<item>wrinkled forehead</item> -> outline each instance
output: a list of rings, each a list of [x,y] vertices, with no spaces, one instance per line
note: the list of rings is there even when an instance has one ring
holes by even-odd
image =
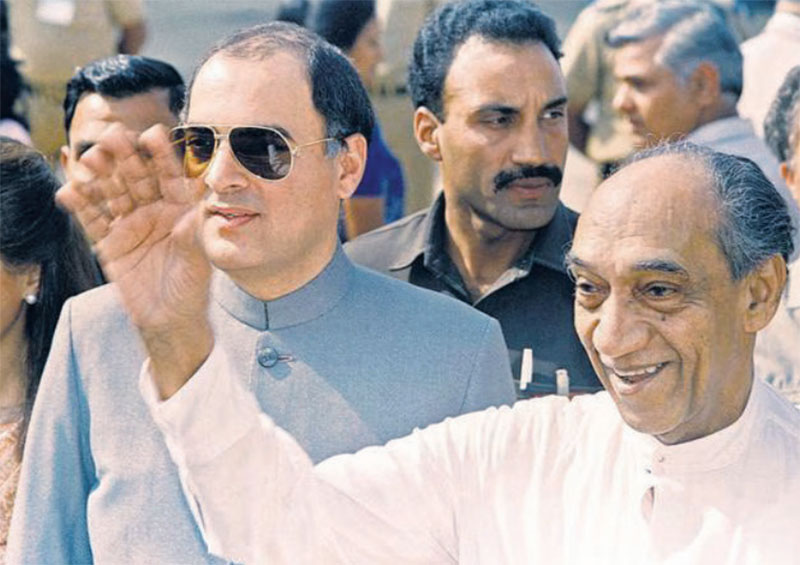
[[[573,254],[599,256],[616,251],[622,246],[636,246],[662,252],[669,250],[681,253],[688,248],[715,242],[715,231],[719,215],[709,173],[698,161],[686,157],[671,155],[650,158],[629,165],[602,183],[593,194],[578,223],[572,248]]]

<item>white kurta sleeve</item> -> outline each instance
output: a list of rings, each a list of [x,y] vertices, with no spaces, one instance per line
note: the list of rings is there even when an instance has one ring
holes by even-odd
[[[457,527],[459,506],[464,506],[461,470],[475,471],[474,450],[465,444],[471,421],[479,425],[481,414],[446,422],[380,447],[369,447],[355,454],[334,457],[315,467],[290,435],[275,425],[259,408],[254,398],[233,377],[224,353],[217,347],[195,376],[171,399],[159,403],[145,362],[139,385],[177,466],[184,490],[211,553],[233,561],[249,563],[455,563],[458,559]]]

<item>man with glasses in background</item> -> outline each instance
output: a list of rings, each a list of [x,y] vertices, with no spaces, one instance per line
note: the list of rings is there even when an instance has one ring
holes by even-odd
[[[145,263],[150,280],[137,282],[141,290],[157,288],[157,300],[147,297],[148,312],[166,305],[193,317],[196,308],[209,314],[210,324],[236,370],[236,378],[258,398],[261,409],[296,437],[314,460],[384,442],[451,415],[513,401],[514,393],[501,332],[496,321],[452,300],[353,266],[341,251],[336,232],[340,200],[349,197],[361,179],[373,118],[368,99],[355,71],[341,53],[305,30],[284,24],[269,24],[240,31],[217,45],[201,63],[188,93],[186,125],[171,131],[171,141],[183,158],[183,169],[175,162],[168,177],[154,177],[148,144],[167,141],[165,128],[158,126],[139,137],[115,124],[80,158],[85,164],[108,156],[105,144],[125,149],[118,163],[137,178],[130,197],[124,194],[80,217],[91,239],[102,240],[114,215],[129,213],[135,225],[148,226],[154,215],[175,220],[168,229],[137,234],[158,245],[170,245],[187,205],[166,199],[142,208],[135,205],[163,193],[191,192],[204,196],[196,208],[199,238],[212,270],[210,299],[185,310],[179,297],[192,296],[205,278],[185,270],[186,278]],[[136,330],[154,320],[126,317],[113,284],[78,298],[65,307],[33,414],[9,547],[9,562],[213,562],[183,497],[178,473],[138,391],[137,378],[146,354]],[[183,337],[165,329],[145,337],[148,347],[172,349],[172,341]],[[102,186],[85,177],[71,181],[73,197],[82,198]],[[163,370],[181,374],[196,367],[199,361],[190,354]],[[101,261],[106,260],[107,240],[96,247]],[[113,264],[106,274],[115,279]]]

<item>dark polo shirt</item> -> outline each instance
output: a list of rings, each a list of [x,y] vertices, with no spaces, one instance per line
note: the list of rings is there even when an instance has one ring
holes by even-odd
[[[555,370],[563,368],[568,370],[571,392],[593,392],[602,388],[579,341],[573,325],[573,285],[564,266],[564,256],[572,237],[578,215],[559,203],[552,221],[538,231],[528,251],[498,279],[488,292],[474,303],[471,299],[461,276],[445,249],[444,197],[440,195],[431,207],[359,237],[345,245],[345,251],[355,262],[415,285],[442,293],[469,304],[500,321],[508,347],[511,366],[519,398],[556,393]],[[520,367],[524,347],[533,351],[533,382],[520,392]]]

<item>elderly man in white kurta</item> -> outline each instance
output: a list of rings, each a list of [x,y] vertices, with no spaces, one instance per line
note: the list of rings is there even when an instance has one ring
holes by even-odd
[[[576,328],[606,391],[573,400],[549,397],[451,419],[380,447],[329,459],[315,467],[289,435],[274,424],[234,379],[224,378],[229,364],[220,348],[196,348],[197,343],[214,343],[202,326],[172,318],[174,351],[152,349],[142,371],[140,387],[177,463],[187,497],[212,552],[236,561],[282,563],[728,563],[777,564],[793,562],[800,553],[797,519],[800,502],[800,412],[752,373],[754,337],[774,315],[786,278],[786,258],[792,251],[791,223],[781,196],[752,162],[687,144],[653,148],[600,185],[580,221],[567,262],[576,282]],[[130,226],[121,217],[108,237],[107,256],[123,269],[131,253],[166,253],[163,248],[143,248],[134,238],[112,237]],[[199,258],[186,235],[176,231],[171,265]],[[155,370],[183,350],[182,375]],[[135,264],[119,284],[123,294],[137,276]]]

